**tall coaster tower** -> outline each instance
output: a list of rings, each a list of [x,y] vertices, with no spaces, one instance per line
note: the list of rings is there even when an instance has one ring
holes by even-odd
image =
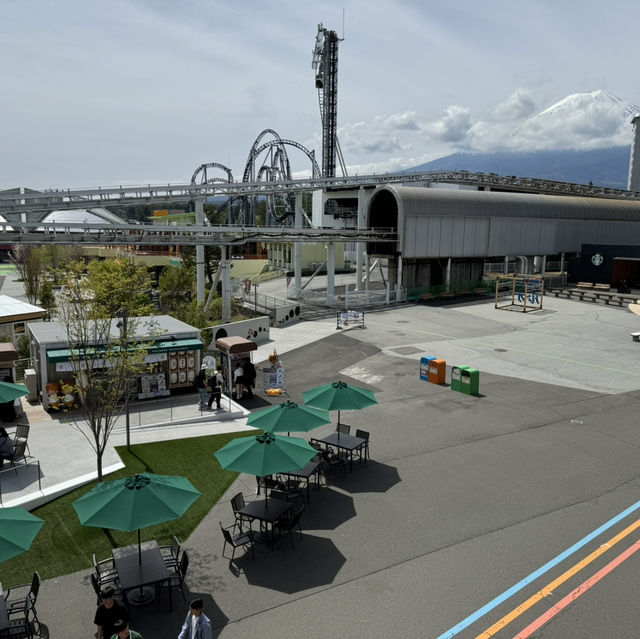
[[[340,39],[335,31],[325,29],[321,22],[318,26],[315,46],[313,51],[312,66],[315,72],[315,84],[318,91],[319,103],[322,126],[322,177],[336,177],[336,158],[339,162],[343,175],[347,175],[344,161],[337,137],[337,109],[338,87],[338,45]]]

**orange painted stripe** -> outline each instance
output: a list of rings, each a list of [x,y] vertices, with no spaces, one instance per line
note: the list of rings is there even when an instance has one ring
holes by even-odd
[[[640,549],[640,540],[639,540],[604,567],[566,596],[560,601],[514,637],[513,639],[527,639],[534,632],[544,625],[578,598],[584,594],[603,578],[636,552]]]
[[[603,544],[589,555],[569,569],[545,587],[533,595],[527,600],[495,623],[489,628],[476,637],[476,639],[488,639],[493,636],[538,602],[549,595],[559,586],[568,580],[634,531],[640,527],[640,518],[622,531]]]

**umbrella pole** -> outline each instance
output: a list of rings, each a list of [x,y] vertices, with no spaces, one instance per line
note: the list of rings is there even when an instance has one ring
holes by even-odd
[[[340,439],[340,410],[338,410],[338,429],[337,427],[338,435],[338,442]]]
[[[138,552],[139,564],[140,566],[142,562],[141,559],[141,536],[140,529],[138,529]]]

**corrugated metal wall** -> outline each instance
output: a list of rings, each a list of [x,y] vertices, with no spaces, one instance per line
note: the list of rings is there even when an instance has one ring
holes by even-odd
[[[640,245],[640,202],[609,199],[506,193],[384,186],[374,193],[369,204],[367,220],[375,219],[378,226],[386,219],[398,223],[399,249],[404,259],[416,259],[459,257],[475,258],[508,255],[554,255],[564,252],[578,252],[583,243],[601,243]]]

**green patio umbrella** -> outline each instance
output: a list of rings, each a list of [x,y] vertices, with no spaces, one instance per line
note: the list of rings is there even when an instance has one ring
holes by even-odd
[[[286,402],[251,413],[247,420],[247,424],[273,433],[278,432],[306,432],[330,422],[330,416],[327,411],[312,407],[303,405],[287,400]]]
[[[138,530],[139,561],[141,564],[141,552],[140,529],[181,517],[192,504],[201,494],[186,477],[168,476],[145,473],[118,480],[98,483],[94,488],[72,504],[82,525],[126,531]]]
[[[301,438],[274,435],[269,432],[253,437],[240,437],[231,441],[214,454],[223,469],[246,473],[260,477],[302,468],[318,451]]]
[[[29,390],[25,385],[6,382],[0,382],[0,403],[5,403],[27,395],[31,392]]]
[[[330,384],[322,385],[310,390],[302,392],[305,404],[329,411],[338,410],[338,424],[340,424],[340,410],[358,410],[377,403],[373,391],[350,385],[342,381],[338,381]]]
[[[44,523],[43,520],[33,515],[21,507],[10,507],[0,508],[0,562],[3,562],[28,550],[37,534]]]

